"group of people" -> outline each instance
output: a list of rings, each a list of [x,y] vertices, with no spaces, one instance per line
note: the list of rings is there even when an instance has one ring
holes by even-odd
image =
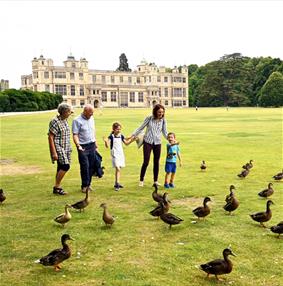
[[[174,133],[167,133],[167,124],[165,118],[165,108],[160,104],[156,104],[153,109],[152,114],[146,118],[139,128],[136,129],[131,136],[125,137],[121,132],[122,125],[117,122],[113,123],[111,133],[107,138],[103,137],[105,146],[111,149],[112,165],[115,169],[115,182],[114,187],[116,191],[124,187],[120,184],[121,168],[125,167],[125,157],[123,149],[123,144],[128,145],[135,141],[145,128],[147,128],[143,137],[143,163],[141,168],[139,186],[144,187],[144,179],[149,162],[151,153],[153,153],[153,184],[158,185],[159,166],[161,151],[161,138],[162,134],[168,141],[165,171],[166,172],[164,186],[166,188],[174,188],[174,181],[176,170],[177,157],[181,166],[181,160],[179,144]],[[50,121],[49,126],[48,137],[50,152],[52,163],[57,162],[57,168],[53,190],[54,194],[65,195],[68,193],[60,186],[65,175],[70,168],[72,147],[71,149],[71,132],[67,120],[69,116],[73,113],[72,107],[66,103],[61,103],[58,107],[58,115]],[[77,149],[80,167],[81,183],[81,192],[92,191],[91,184],[94,169],[95,155],[97,151],[97,145],[95,123],[93,116],[94,108],[91,104],[84,105],[83,112],[72,121],[72,137]]]

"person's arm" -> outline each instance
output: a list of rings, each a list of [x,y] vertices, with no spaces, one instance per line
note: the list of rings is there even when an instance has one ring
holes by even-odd
[[[103,140],[106,148],[109,148],[109,139],[104,137],[103,135]]]
[[[84,150],[81,145],[80,146],[78,134],[73,134],[73,141],[76,146],[78,150],[83,151],[84,151]]]
[[[52,160],[52,162],[56,161],[58,160],[58,156],[55,146],[54,141],[54,137],[55,137],[53,133],[51,132],[49,132],[48,135],[48,139],[50,152]]]
[[[162,132],[164,137],[167,139],[168,134],[167,129],[167,123],[165,119],[163,119]]]
[[[177,154],[179,161],[179,165],[181,168],[182,164],[182,159],[181,158],[179,146],[176,147],[178,147]],[[179,145],[179,142],[178,143]]]
[[[131,137],[127,138],[126,139],[123,135],[122,140],[125,145],[127,145],[131,144],[134,140],[135,139]]]
[[[135,130],[131,137],[126,138],[129,139],[133,140],[131,142],[135,140],[133,139],[135,139],[137,135],[139,135],[142,131],[148,124],[151,118],[151,116],[147,116],[149,117],[146,117],[144,121],[140,127]]]

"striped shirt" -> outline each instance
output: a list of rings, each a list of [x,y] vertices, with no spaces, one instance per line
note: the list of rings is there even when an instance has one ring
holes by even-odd
[[[141,133],[144,128],[147,127],[144,138],[144,141],[147,143],[156,145],[161,144],[161,133],[167,140],[167,134],[168,136],[167,129],[167,124],[165,119],[164,118],[160,119],[156,119],[155,120],[153,116],[147,116],[144,121],[140,127],[134,131],[133,135],[136,136]]]
[[[49,126],[49,130],[48,135],[50,132],[55,135],[54,136],[54,143],[55,147],[58,157],[58,162],[61,164],[70,164],[71,156],[71,152],[72,150],[70,140],[70,129],[68,123],[66,119],[62,120],[59,115],[58,115],[50,121]]]

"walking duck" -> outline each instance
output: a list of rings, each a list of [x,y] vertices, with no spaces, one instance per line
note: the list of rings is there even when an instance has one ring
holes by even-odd
[[[210,209],[207,204],[207,203],[212,200],[208,197],[205,197],[203,202],[203,206],[197,207],[197,208],[193,210],[193,212],[198,218],[199,219],[200,217],[204,218],[208,215],[210,214]]]
[[[207,167],[205,161],[203,160],[200,166],[200,168],[202,171],[206,170]]]
[[[111,227],[115,220],[115,219],[108,211],[106,203],[102,203],[100,206],[102,209],[103,207],[103,214],[102,218],[105,223],[106,226],[110,226]]]
[[[239,205],[239,201],[237,200],[233,191],[234,188],[235,190],[235,188],[232,184],[230,187],[230,194],[226,196],[226,203],[223,208],[225,208],[223,209],[229,212],[229,216],[231,213],[231,212],[237,209]]]
[[[86,189],[86,194],[85,199],[84,199],[73,204],[70,206],[81,211],[81,210],[85,211],[83,210],[88,206],[90,201],[89,194],[89,188]]]
[[[71,205],[67,204],[65,206],[65,212],[61,214],[56,217],[55,217],[54,221],[60,224],[64,227],[65,225],[71,218],[72,217],[71,214],[68,209],[72,207]]]
[[[266,198],[270,196],[274,193],[274,189],[272,188],[273,184],[271,183],[269,183],[268,186],[268,188],[263,190],[257,194],[261,197],[262,197]]]
[[[227,248],[223,250],[223,255],[224,259],[216,259],[204,264],[200,265],[201,270],[202,270],[207,273],[207,277],[209,277],[210,274],[215,275],[216,279],[219,280],[218,275],[228,274],[231,273],[232,269],[233,269],[233,265],[231,261],[228,257],[229,255],[236,256],[232,251],[230,248]]]
[[[282,180],[283,178],[283,170],[282,168],[282,172],[280,172],[273,176],[274,179],[277,180]]]
[[[171,229],[172,225],[180,224],[180,223],[184,220],[171,213],[166,213],[165,211],[165,207],[163,202],[160,203],[160,204],[162,208],[162,214],[160,216],[161,220],[166,223],[169,224],[169,228]]]
[[[238,173],[238,177],[243,178],[244,178],[249,174],[249,170],[251,170],[246,166],[242,166],[244,167],[244,171],[243,169],[242,171],[239,175]]]
[[[5,194],[4,193],[3,189],[0,189],[0,203],[4,202],[6,198]]]
[[[271,200],[268,200],[266,204],[266,212],[260,212],[253,214],[250,215],[253,220],[258,222],[262,225],[261,226],[265,227],[266,226],[262,223],[269,221],[270,220],[272,216],[272,212],[269,205],[274,204]]]
[[[163,206],[159,203],[157,207],[156,207],[151,211],[150,212],[151,215],[157,217],[158,217],[163,213],[167,213],[169,210],[170,206],[168,198],[168,194],[166,191],[163,195]]]
[[[253,166],[253,160],[250,160],[250,161],[241,167],[244,169],[251,169]]]
[[[154,189],[155,188],[153,192],[152,193],[152,197],[154,201],[158,202],[158,203],[163,201],[163,195],[162,195],[157,192],[158,190],[158,186],[157,184],[153,184]]]
[[[278,225],[273,226],[270,228],[273,233],[277,233],[278,235],[278,239],[280,236],[280,234],[283,234],[283,221],[282,221],[277,224]]]
[[[69,246],[67,245],[66,241],[69,240],[74,240],[68,235],[70,234],[63,234],[61,238],[61,241],[63,248],[56,249],[52,251],[47,255],[34,262],[39,263],[45,266],[54,266],[54,270],[58,272],[61,268],[60,263],[69,258],[70,258],[71,254],[71,250]]]

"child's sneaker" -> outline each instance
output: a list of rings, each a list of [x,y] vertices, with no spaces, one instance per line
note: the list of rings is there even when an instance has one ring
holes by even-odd
[[[118,183],[118,187],[121,188],[123,188],[123,186]]]
[[[169,187],[172,188],[176,187],[175,186],[173,183],[169,183]]]
[[[143,187],[144,186],[144,182],[142,181],[139,182],[139,187]]]
[[[170,187],[168,183],[165,183],[164,186],[166,189],[169,189]]]
[[[119,191],[119,184],[115,184],[114,187],[115,191]]]

